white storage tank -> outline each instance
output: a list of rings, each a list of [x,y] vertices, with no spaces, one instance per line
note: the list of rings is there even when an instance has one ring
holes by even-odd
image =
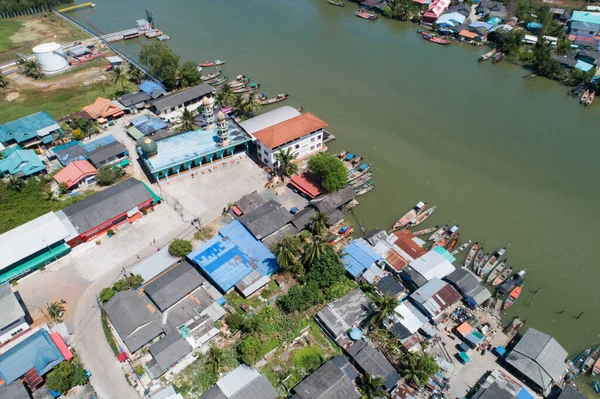
[[[33,52],[43,72],[50,73],[62,70],[68,67],[68,63],[67,58],[60,44],[53,42],[41,44],[33,48]]]

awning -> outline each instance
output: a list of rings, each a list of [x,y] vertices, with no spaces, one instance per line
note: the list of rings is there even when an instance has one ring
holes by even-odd
[[[460,335],[464,337],[469,333],[472,331],[472,327],[466,322],[463,322],[458,328],[457,326],[457,331]]]
[[[138,130],[135,126],[133,126],[128,128],[127,127],[126,131],[130,137],[131,136],[136,141],[145,136],[144,135],[144,134]]]
[[[458,353],[458,355],[459,359],[464,363],[468,363],[470,360],[469,356],[465,353],[463,352]]]
[[[50,333],[50,337],[65,359],[66,360],[70,360],[74,357],[72,353],[68,348],[60,334],[57,332],[55,332],[51,334]]]
[[[238,207],[234,205],[233,207],[232,205],[232,211],[233,211],[235,215],[240,216],[244,213],[238,208]]]

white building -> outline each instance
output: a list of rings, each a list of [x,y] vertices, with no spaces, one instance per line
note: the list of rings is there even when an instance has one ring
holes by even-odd
[[[25,318],[25,312],[22,307],[17,298],[13,292],[9,283],[0,284],[0,345],[4,344],[30,328],[30,327]]]
[[[285,106],[240,123],[246,132],[256,139],[258,159],[271,168],[275,169],[279,166],[275,156],[279,152],[291,149],[297,159],[304,158],[323,150],[323,130],[328,124],[309,112],[302,114],[290,106]]]

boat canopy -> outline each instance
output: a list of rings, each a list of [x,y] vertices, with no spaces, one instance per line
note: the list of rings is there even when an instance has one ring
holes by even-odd
[[[367,164],[362,164],[359,169],[361,171],[363,171],[369,168],[369,165]]]
[[[449,232],[452,233],[456,233],[454,232],[458,231],[459,227],[456,225],[454,226],[451,228],[450,228]]]
[[[351,153],[349,153],[346,157],[346,159],[347,161],[352,160],[355,156],[355,154]]]
[[[459,359],[464,363],[468,363],[470,360],[469,356],[465,353],[463,352],[458,353],[458,355]]]
[[[499,346],[495,348],[495,353],[499,356],[504,356],[502,355],[506,354],[506,350],[503,346]]]
[[[416,204],[416,208],[420,209],[424,207],[425,205],[426,204],[422,201],[421,201]]]

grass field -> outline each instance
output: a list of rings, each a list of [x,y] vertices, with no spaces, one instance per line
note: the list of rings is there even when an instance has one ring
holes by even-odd
[[[14,48],[14,44],[11,38],[22,26],[22,22],[17,20],[4,20],[0,25],[0,54],[10,50]]]

